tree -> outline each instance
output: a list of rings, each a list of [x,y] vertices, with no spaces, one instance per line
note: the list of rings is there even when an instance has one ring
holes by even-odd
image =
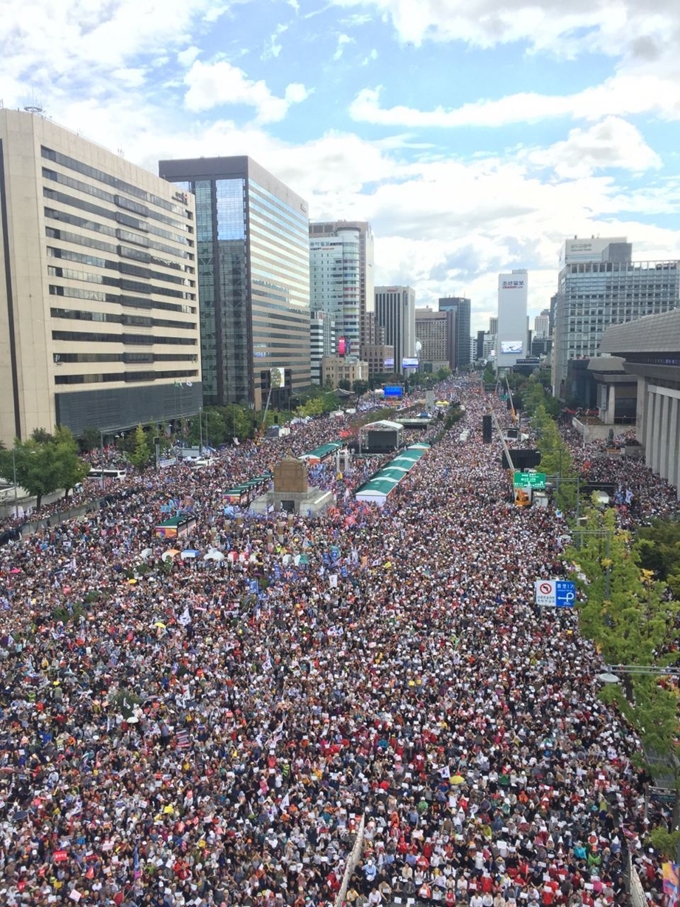
[[[581,632],[597,644],[606,663],[614,665],[638,665],[663,667],[675,661],[679,632],[677,626],[680,602],[669,600],[666,585],[654,578],[652,573],[640,567],[638,554],[627,533],[617,529],[615,512],[611,509],[605,511],[589,508],[586,513],[586,529],[575,531],[575,546],[566,552],[566,558],[572,562],[574,577],[586,597],[579,607]],[[651,772],[673,775],[677,793],[680,789],[680,747],[677,736],[677,695],[659,676],[622,674],[622,687],[606,687],[602,694],[606,701],[615,702],[640,734]],[[680,797],[676,794],[674,826],[680,821]]]
[[[642,527],[638,533],[638,539],[636,547],[643,568],[653,571],[658,578],[666,582],[676,599],[680,599],[680,522],[659,520],[648,527]]]
[[[42,428],[35,428],[31,434],[31,439],[40,444],[42,443],[46,443],[52,440],[53,436],[46,430]]]
[[[351,385],[348,379],[340,379],[338,382],[338,386],[340,389],[347,390],[347,391],[351,390]]]
[[[133,465],[140,469],[144,469],[148,464],[151,458],[151,450],[149,445],[143,428],[140,423],[135,430],[132,440],[131,449],[129,453],[129,458]]]
[[[448,378],[451,374],[451,369],[448,367],[443,367],[438,370],[436,374],[436,378],[438,381],[442,381]]]
[[[369,385],[367,381],[358,379],[353,382],[352,389],[357,396],[361,396],[366,393],[369,389]]]
[[[64,488],[66,498],[73,487],[82,481],[90,471],[90,466],[78,457],[78,445],[70,429],[64,426],[56,427],[52,442],[54,450],[53,455],[58,466],[59,476],[59,487]]]
[[[89,452],[99,447],[102,439],[101,438],[100,431],[94,427],[87,427],[82,432],[78,439],[80,443],[81,449],[85,452]]]
[[[9,482],[14,482],[15,465],[17,484],[28,492],[30,496],[36,496],[36,509],[40,509],[43,496],[59,489],[59,465],[55,458],[51,443],[40,443],[31,438],[24,442],[16,439],[13,453],[9,451],[0,451],[0,475]]]
[[[251,433],[253,425],[253,421],[251,415],[251,411],[242,407],[237,404],[229,404],[225,406],[218,408],[217,411],[224,421],[225,429],[225,439],[237,438],[243,440],[249,437]]]

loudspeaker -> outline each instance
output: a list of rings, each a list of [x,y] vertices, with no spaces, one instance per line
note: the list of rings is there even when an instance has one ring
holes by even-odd
[[[484,415],[482,420],[483,438],[483,443],[487,444],[492,442],[492,420],[491,415]]]

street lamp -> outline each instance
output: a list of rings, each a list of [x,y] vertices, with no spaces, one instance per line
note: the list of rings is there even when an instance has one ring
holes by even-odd
[[[16,452],[15,448],[12,448],[13,481],[14,483],[14,513],[15,519],[18,519],[18,493],[16,471]]]

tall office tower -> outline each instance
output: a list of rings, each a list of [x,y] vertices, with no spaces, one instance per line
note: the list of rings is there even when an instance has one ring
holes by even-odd
[[[449,366],[448,331],[449,313],[435,311],[428,307],[415,309],[415,324],[416,340],[421,342],[420,358],[421,366],[425,371],[434,372]]]
[[[478,361],[484,359],[484,345],[486,333],[482,330],[481,330],[477,332],[475,353],[475,357]]]
[[[310,238],[310,303],[312,311],[322,311],[335,321],[337,336],[345,339],[346,355],[359,358],[360,352],[360,247],[361,233],[357,227],[342,227],[333,234]]]
[[[539,315],[535,316],[534,323],[533,339],[540,340],[547,338],[550,334],[550,311],[547,309],[542,311]]]
[[[376,321],[385,329],[385,342],[394,347],[394,372],[403,373],[404,359],[411,360],[415,357],[415,291],[411,288],[404,285],[399,287],[375,287],[375,307]]]
[[[310,334],[308,217],[306,201],[247,156],[160,161],[160,176],[196,197],[198,268],[202,337],[202,354],[205,402],[221,405],[232,402],[253,404],[257,409],[264,405],[261,374],[273,368],[290,370],[293,391],[310,385]]]
[[[363,221],[340,221],[310,223],[309,228],[309,236],[311,241],[336,235],[338,231],[351,229],[359,231],[359,330],[361,343],[373,341],[364,340],[367,315],[374,312],[374,237],[370,223]]]
[[[455,327],[456,345],[455,368],[460,369],[464,368],[470,364],[470,338],[471,304],[470,299],[463,297],[446,297],[439,299],[439,311],[449,311],[455,313],[456,320]]]
[[[680,304],[679,261],[632,262],[632,245],[623,237],[607,238],[575,239],[566,241],[561,252],[559,277],[555,305],[552,368],[553,393],[564,400],[567,395],[567,369],[569,360],[596,356],[606,326],[635,320],[643,316],[668,312]]]
[[[320,385],[322,381],[322,358],[335,356],[337,352],[336,339],[336,330],[335,321],[328,313],[321,311],[311,311],[310,316],[310,350],[311,380],[312,384]]]
[[[528,274],[526,270],[514,270],[510,273],[500,274],[498,280],[498,309],[496,363],[497,370],[513,367],[518,359],[524,358],[528,354],[527,341],[527,318]]]
[[[52,429],[57,424],[67,426],[77,435],[90,426],[108,432],[198,412],[201,401],[200,341],[195,267],[194,200],[141,168],[38,115],[17,110],[0,110],[0,230],[3,252],[0,258],[0,379],[5,390],[0,403],[0,439],[10,445],[14,437],[25,438],[36,428]]]

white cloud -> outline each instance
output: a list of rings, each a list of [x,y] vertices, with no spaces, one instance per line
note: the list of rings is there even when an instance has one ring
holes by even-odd
[[[339,60],[343,54],[345,45],[356,42],[353,38],[341,32],[338,36],[337,46],[332,59],[335,61]]]
[[[647,35],[654,42],[669,40],[669,29],[678,24],[680,11],[675,0],[654,0],[653,4],[640,3],[636,0],[572,0],[567,4],[559,0],[416,0],[334,0],[335,5],[344,8],[362,7],[379,14],[392,23],[400,41],[417,45],[429,40],[441,42],[457,41],[484,48],[520,41],[525,42],[533,49],[574,56],[584,52],[597,52],[617,56],[635,40]]]
[[[380,125],[424,128],[501,127],[511,124],[566,117],[578,119],[597,120],[606,115],[625,116],[652,113],[669,120],[680,120],[680,81],[649,75],[620,75],[612,77],[600,85],[569,95],[546,95],[533,92],[516,93],[496,100],[483,99],[448,109],[439,106],[433,110],[425,111],[401,105],[385,108],[380,106],[381,87],[362,89],[349,106],[350,117],[358,122],[368,122]]]
[[[200,54],[200,48],[194,45],[192,45],[177,53],[177,60],[182,67],[188,67],[197,59]]]
[[[282,46],[279,40],[280,35],[288,31],[289,25],[280,23],[276,28],[274,32],[269,38],[264,51],[260,58],[264,60],[272,58],[278,58],[282,50]]]
[[[91,94],[106,93],[109,89],[112,73],[128,74],[133,70],[137,72],[136,84],[140,84],[145,66],[152,67],[157,57],[190,44],[191,32],[206,13],[216,5],[210,0],[110,0],[106,4],[95,0],[73,0],[69,4],[58,0],[22,0],[22,3],[5,3],[0,21],[0,45],[4,49],[0,61],[0,76],[5,104],[12,106],[20,104],[26,95],[20,83],[30,84],[35,92],[50,94],[57,90],[66,91],[73,85],[81,84],[85,75]]]
[[[587,129],[576,128],[571,130],[566,140],[558,142],[548,148],[529,151],[526,158],[534,165],[551,167],[559,177],[576,178],[589,175],[595,170],[607,168],[619,168],[638,173],[651,169],[660,169],[662,165],[659,157],[645,141],[639,130],[633,125],[619,118],[610,116]]]
[[[248,78],[243,70],[224,60],[209,64],[196,61],[183,79],[188,87],[184,101],[187,108],[193,111],[202,111],[226,104],[243,104],[253,107],[257,112],[257,120],[262,123],[278,122],[284,118],[291,104],[304,101],[308,95],[306,88],[301,83],[291,83],[287,87],[283,98],[274,95],[263,80],[254,81]]]

